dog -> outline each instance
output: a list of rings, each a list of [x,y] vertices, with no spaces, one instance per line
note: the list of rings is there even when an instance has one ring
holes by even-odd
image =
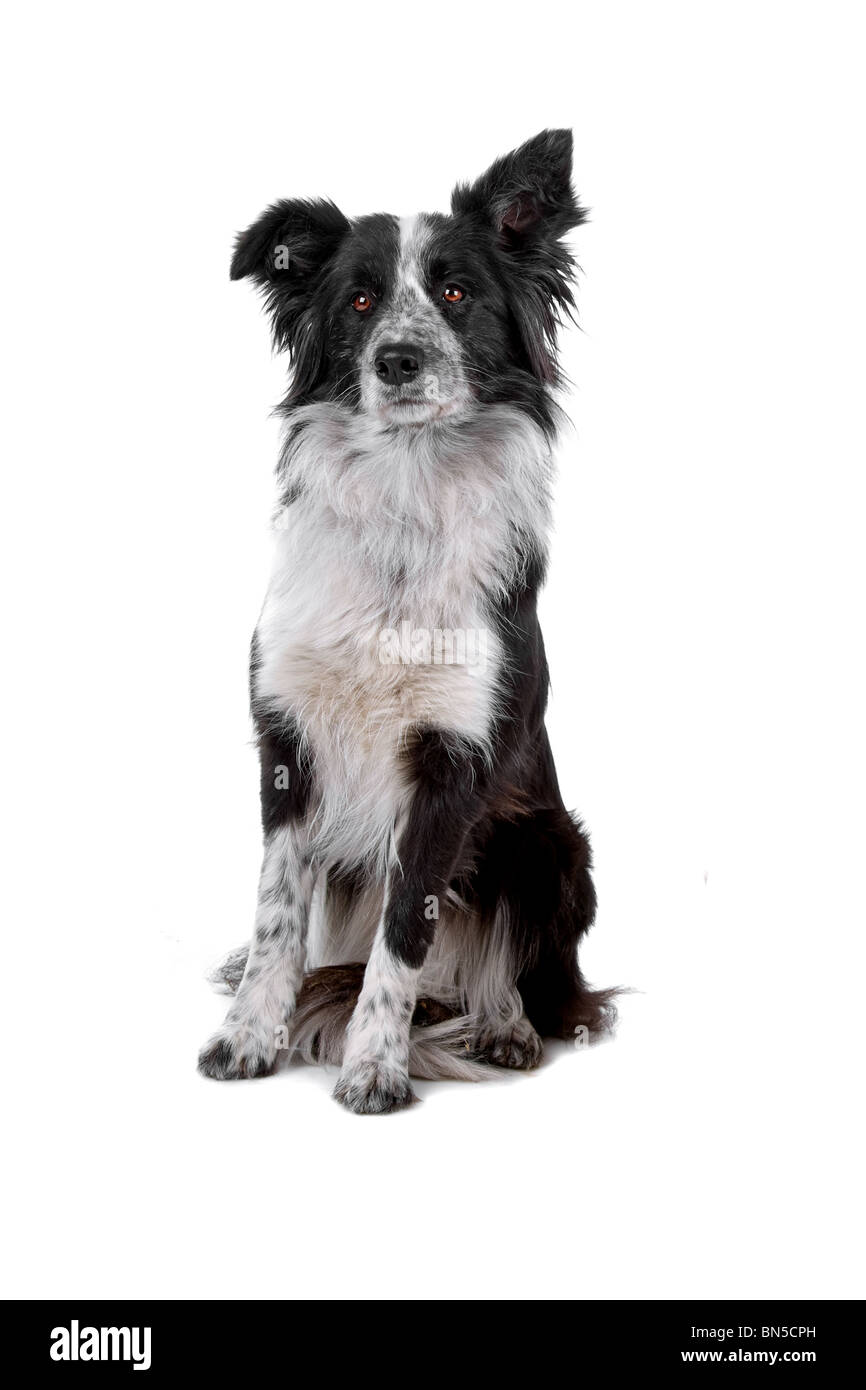
[[[272,575],[251,652],[251,705],[260,756],[264,854],[252,943],[228,957],[216,979],[235,994],[224,1023],[199,1054],[200,1072],[216,1079],[259,1077],[273,1071],[282,1051],[340,1068],[334,1096],[355,1113],[392,1113],[415,1100],[409,1077],[478,1080],[499,1068],[534,1069],[542,1058],[542,1038],[594,1037],[612,1026],[614,991],[589,989],[578,966],[578,943],[593,922],[596,906],[588,835],[563,804],[544,722],[549,677],[536,606],[546,567],[553,446],[560,419],[556,338],[561,319],[572,311],[575,264],[565,239],[587,216],[571,187],[572,132],[547,129],[453,192],[451,213],[404,218],[381,214],[350,220],[329,200],[287,200],[272,205],[236,242],[230,277],[251,280],[263,295],[276,347],[290,355]]]

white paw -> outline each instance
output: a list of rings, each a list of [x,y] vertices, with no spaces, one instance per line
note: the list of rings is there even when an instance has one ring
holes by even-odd
[[[276,1062],[278,1049],[276,1031],[255,1024],[227,1023],[208,1041],[199,1054],[198,1069],[204,1076],[221,1080],[257,1078],[272,1072]]]
[[[407,1107],[417,1100],[410,1084],[408,1073],[385,1065],[375,1060],[360,1060],[344,1066],[333,1094],[335,1098],[347,1108],[357,1114],[383,1114]]]

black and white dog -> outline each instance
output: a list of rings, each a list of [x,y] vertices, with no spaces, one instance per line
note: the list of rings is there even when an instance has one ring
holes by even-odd
[[[229,958],[219,974],[236,993],[224,1024],[200,1053],[199,1070],[214,1078],[258,1077],[272,1070],[282,1049],[341,1067],[335,1097],[358,1113],[390,1112],[414,1100],[409,1076],[478,1079],[491,1067],[532,1068],[542,1057],[542,1036],[586,1036],[609,1024],[611,992],[589,991],[578,968],[577,946],[596,912],[588,838],[563,806],[544,723],[548,674],[535,605],[546,562],[552,441],[557,427],[555,338],[560,312],[571,308],[573,260],[563,238],[585,218],[571,187],[571,133],[545,130],[453,194],[451,215],[346,217],[331,202],[290,200],[275,204],[237,240],[231,278],[250,277],[263,292],[276,344],[292,355],[273,572],[251,651],[252,710],[260,749],[264,856],[252,943]]]

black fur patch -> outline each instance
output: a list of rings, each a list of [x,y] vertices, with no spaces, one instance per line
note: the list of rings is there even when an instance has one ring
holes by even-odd
[[[398,845],[400,872],[394,876],[385,917],[385,937],[392,954],[413,968],[421,967],[434,937],[436,920],[427,910],[430,898],[442,898],[448,887],[465,840],[480,807],[480,788],[485,763],[481,755],[468,750],[465,743],[446,731],[429,728],[418,730],[405,751],[408,770],[416,789],[407,822]]]

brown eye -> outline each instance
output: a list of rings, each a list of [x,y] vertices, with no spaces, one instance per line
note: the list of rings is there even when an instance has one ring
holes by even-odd
[[[357,292],[352,300],[352,307],[359,313],[367,313],[372,307],[372,297],[365,292]]]
[[[448,284],[443,291],[443,299],[449,303],[457,303],[464,299],[465,295],[463,289],[456,285]]]

